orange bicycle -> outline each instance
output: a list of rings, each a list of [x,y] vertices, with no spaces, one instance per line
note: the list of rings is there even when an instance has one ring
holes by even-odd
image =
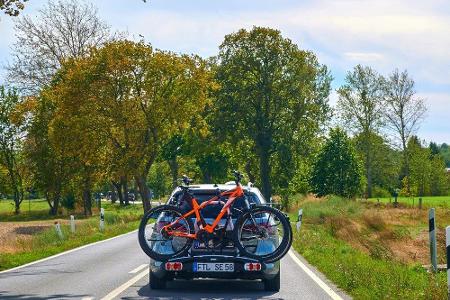
[[[187,255],[195,239],[209,247],[215,248],[224,243],[224,241],[233,243],[239,249],[239,255],[256,259],[268,263],[281,259],[288,251],[292,243],[292,231],[289,220],[281,211],[269,206],[251,206],[248,201],[244,190],[240,183],[242,177],[241,173],[234,171],[236,187],[222,192],[217,191],[217,195],[201,203],[190,193],[189,184],[193,181],[184,175],[182,179],[183,184],[179,186],[181,193],[174,205],[161,205],[150,210],[143,217],[140,224],[138,233],[140,246],[148,256],[158,261],[165,261],[172,258]],[[210,205],[222,205],[221,209],[212,224],[208,224],[202,216],[202,209]],[[244,210],[234,209],[233,205],[237,199],[243,199],[245,203]],[[189,209],[186,213],[180,207],[180,203],[187,204]],[[234,222],[232,216],[239,215]]]

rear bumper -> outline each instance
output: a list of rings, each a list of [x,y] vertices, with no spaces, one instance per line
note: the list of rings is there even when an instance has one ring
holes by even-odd
[[[150,269],[158,278],[179,278],[183,279],[204,278],[237,279],[272,279],[279,271],[280,267],[279,262],[271,263],[269,264],[261,263],[261,271],[244,271],[244,263],[255,262],[260,262],[254,259],[243,257],[220,255],[201,255],[199,256],[174,258],[169,260],[169,262],[183,262],[183,270],[175,272],[170,271],[166,271],[164,263],[152,260],[150,260]],[[218,263],[225,262],[223,263],[231,262],[235,264],[234,272],[193,272],[193,262],[211,262]]]

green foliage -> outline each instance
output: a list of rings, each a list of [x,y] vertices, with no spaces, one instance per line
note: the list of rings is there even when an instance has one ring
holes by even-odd
[[[27,125],[27,120],[22,113],[26,106],[26,102],[23,102],[15,89],[7,89],[3,86],[0,86],[0,164],[4,181],[6,175],[8,187],[13,194],[15,205],[16,214],[20,212],[20,205],[23,199],[24,193],[24,174],[26,171],[21,150],[22,148],[22,140],[25,133],[25,129]]]
[[[433,196],[446,195],[449,189],[446,173],[444,159],[438,154],[432,154],[432,149],[423,147],[417,137],[412,137],[408,143],[408,155],[410,163],[410,173],[408,177],[404,179],[404,190],[409,190],[410,194],[416,196],[435,195]]]
[[[368,134],[359,134],[354,137],[353,140],[359,158],[366,163],[365,165],[369,167],[371,171],[371,179],[374,186],[372,192],[372,197],[376,197],[375,192],[375,187],[382,187],[385,189],[391,190],[400,185],[398,178],[400,170],[400,166],[402,161],[402,154],[398,151],[392,149],[383,137],[370,131]],[[370,145],[371,151],[368,153],[366,148],[369,143]],[[367,182],[367,171],[365,175]]]
[[[439,152],[442,157],[443,157],[447,168],[450,168],[450,148],[448,144],[444,143],[439,146]]]
[[[302,50],[290,40],[283,37],[279,31],[268,28],[256,27],[249,31],[242,29],[235,33],[227,35],[219,48],[218,63],[216,71],[216,79],[220,87],[217,94],[215,127],[238,146],[240,140],[246,140],[250,145],[251,153],[255,153],[258,161],[261,185],[264,197],[270,197],[272,193],[272,179],[282,175],[289,179],[293,176],[292,168],[280,168],[276,174],[272,173],[274,163],[271,158],[283,152],[289,156],[300,155],[296,150],[299,144],[307,144],[311,137],[317,135],[329,112],[328,99],[331,77],[326,67],[320,64],[313,53]]]
[[[159,199],[167,195],[171,192],[172,184],[170,175],[170,171],[165,163],[159,162],[153,165],[150,169],[149,174],[147,180],[149,187],[152,190],[154,199]]]
[[[356,155],[355,150],[346,134],[341,128],[331,129],[329,138],[319,153],[312,169],[311,183],[312,191],[319,196],[333,194],[348,197],[354,197],[360,191],[362,172]]]
[[[391,192],[388,190],[378,186],[374,186],[373,188],[372,195],[374,198],[387,198],[391,197]]]
[[[76,207],[75,206],[76,199],[74,194],[70,192],[71,193],[67,193],[62,199],[61,203],[63,207],[67,209],[72,210]]]

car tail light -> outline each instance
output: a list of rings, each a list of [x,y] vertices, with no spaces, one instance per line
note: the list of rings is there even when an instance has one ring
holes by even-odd
[[[165,265],[165,269],[168,271],[181,271],[183,267],[183,264],[180,262],[167,262]]]
[[[244,265],[244,269],[247,271],[260,271],[261,269],[261,264],[259,263],[245,263]]]

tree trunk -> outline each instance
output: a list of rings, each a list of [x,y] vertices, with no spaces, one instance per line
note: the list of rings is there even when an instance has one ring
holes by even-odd
[[[144,211],[145,212],[149,211],[151,208],[150,195],[150,191],[146,183],[146,177],[141,175],[135,177],[136,183],[138,187],[140,196],[142,200]]]
[[[409,160],[409,155],[407,147],[407,143],[406,138],[405,139],[402,135],[403,154],[404,161],[405,167],[405,176],[409,178],[410,173]],[[410,188],[409,179],[407,182],[407,193],[410,194]]]
[[[208,171],[204,171],[202,172],[203,174],[203,182],[208,184],[211,183],[212,183],[212,177]]]
[[[128,180],[127,176],[122,176],[121,179],[121,183],[123,191],[123,197],[124,203],[125,205],[129,205],[128,185]]]
[[[91,192],[90,189],[84,189],[83,192],[84,211],[84,215],[87,216],[91,216],[92,214]]]
[[[55,216],[57,215],[59,206],[60,199],[60,195],[59,192],[54,192],[51,197],[53,198],[50,200],[52,203],[52,205],[50,207],[50,215]]]
[[[367,198],[371,198],[372,194],[372,170],[371,161],[370,154],[371,156],[370,150],[367,149],[366,152],[365,167],[367,183],[366,196]]]
[[[178,178],[179,167],[176,156],[172,159],[168,160],[168,162],[170,169],[172,177],[172,186],[174,189],[176,188],[178,184],[177,182]]]
[[[82,195],[84,207],[84,215],[86,216],[90,216],[92,215],[92,211],[91,192],[90,185],[88,181],[86,181],[83,187]]]
[[[122,186],[121,182],[112,182],[114,187],[115,187],[117,195],[117,197],[119,198],[119,202],[121,206],[122,204],[123,206],[124,202],[122,191]]]
[[[270,180],[270,176],[271,170],[270,163],[269,159],[270,159],[269,149],[265,148],[261,148],[259,152],[260,152],[259,162],[260,164],[260,173],[262,188],[262,193],[266,200],[270,201],[271,194],[272,192],[272,188]]]
[[[14,194],[15,210],[15,214],[20,214],[20,204],[21,202],[19,198],[19,192],[17,188],[14,189]]]
[[[255,183],[256,178],[255,177],[252,172],[252,168],[250,163],[248,160],[245,165],[245,169],[246,173],[248,176],[249,181],[253,183]]]

